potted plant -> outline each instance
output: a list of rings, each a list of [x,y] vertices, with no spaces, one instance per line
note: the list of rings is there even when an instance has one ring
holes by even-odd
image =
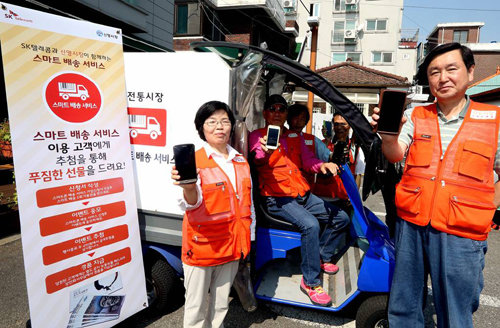
[[[5,119],[4,121],[0,123],[0,147],[1,153],[4,158],[12,158],[12,154],[11,137],[9,122]]]

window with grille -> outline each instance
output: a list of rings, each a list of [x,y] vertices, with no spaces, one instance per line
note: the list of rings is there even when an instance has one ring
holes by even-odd
[[[356,20],[342,20],[340,21],[334,21],[334,25],[332,39],[332,43],[344,43],[345,41],[345,36],[344,34],[345,30],[355,30],[356,26]]]
[[[387,19],[371,19],[366,21],[366,31],[386,31],[387,29]]]
[[[393,61],[393,53],[391,52],[373,51],[372,54],[372,63],[392,63]]]
[[[201,35],[201,16],[199,3],[195,2],[196,3],[183,3],[175,4],[175,30],[174,34],[177,36],[184,35]]]
[[[466,30],[457,30],[453,31],[453,42],[463,43],[467,43],[468,37],[468,31]]]
[[[356,63],[357,64],[361,64],[361,53],[351,52],[335,52],[333,53],[332,54],[332,64],[334,64],[347,61],[348,58],[350,58],[352,62]]]

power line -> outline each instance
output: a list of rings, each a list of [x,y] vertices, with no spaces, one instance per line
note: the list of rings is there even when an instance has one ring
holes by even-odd
[[[207,9],[204,4],[200,1],[199,0],[198,6],[201,7],[207,18],[217,30],[219,30],[220,33],[226,37],[226,34],[215,24],[215,18],[214,20],[214,21],[210,20],[209,14],[207,13]],[[222,28],[223,28],[226,30],[227,34],[231,34],[231,32],[225,27],[217,16],[217,14],[216,16],[212,10],[211,12],[212,16],[217,19],[219,22]]]
[[[304,3],[303,2],[302,0],[299,0],[302,5],[305,9],[308,14],[311,15],[311,13]]]
[[[423,9],[442,10],[446,10],[465,11],[469,11],[488,12],[500,12],[500,9],[488,9],[468,8],[462,8],[442,7],[437,7],[421,6],[417,6],[407,5],[403,7],[406,8],[414,8]]]

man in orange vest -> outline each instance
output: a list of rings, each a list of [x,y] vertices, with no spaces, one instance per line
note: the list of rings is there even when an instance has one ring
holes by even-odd
[[[279,217],[297,226],[301,232],[301,268],[303,276],[301,281],[300,288],[310,299],[313,304],[324,306],[331,306],[333,299],[322,289],[320,275],[322,271],[328,274],[335,274],[339,269],[331,260],[340,241],[345,228],[349,223],[349,216],[344,211],[322,200],[310,192],[310,188],[306,180],[301,173],[301,169],[313,173],[330,171],[335,176],[338,168],[334,163],[322,162],[306,147],[303,136],[289,137],[289,133],[284,126],[287,116],[287,103],[281,95],[272,95],[266,100],[263,113],[266,123],[266,128],[259,129],[252,132],[249,137],[250,152],[254,157],[254,161],[259,177],[259,187],[261,194],[265,200],[269,213]],[[266,148],[267,128],[270,124],[280,126],[281,130],[278,149],[274,150]],[[320,222],[326,225],[321,230]]]
[[[457,43],[439,45],[428,54],[420,68],[417,77],[421,85],[429,84],[431,93],[437,98],[437,103],[407,111],[403,117],[399,136],[382,134],[382,150],[389,162],[398,162],[406,155],[403,177],[397,186],[395,201],[399,218],[396,225],[396,262],[389,303],[389,323],[391,327],[424,327],[423,302],[426,296],[427,279],[430,274],[438,327],[473,327],[472,314],[479,307],[479,298],[483,285],[484,256],[487,248],[486,241],[494,212],[499,203],[499,196],[495,197],[495,190],[500,190],[500,184],[494,181],[493,169],[500,174],[500,153],[498,143],[500,107],[473,102],[465,94],[468,86],[473,79],[474,59],[470,49]],[[378,107],[374,112],[372,125],[376,128],[379,117]]]

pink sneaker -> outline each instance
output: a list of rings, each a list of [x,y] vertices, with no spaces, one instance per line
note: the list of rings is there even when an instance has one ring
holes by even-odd
[[[331,275],[335,274],[339,271],[339,267],[336,265],[332,263],[326,262],[321,262],[321,270],[325,273]]]
[[[323,306],[327,307],[332,305],[332,300],[330,296],[325,292],[321,286],[314,287],[310,287],[305,284],[303,278],[302,278],[300,286],[301,291],[305,293],[310,299],[312,303],[319,306]]]

